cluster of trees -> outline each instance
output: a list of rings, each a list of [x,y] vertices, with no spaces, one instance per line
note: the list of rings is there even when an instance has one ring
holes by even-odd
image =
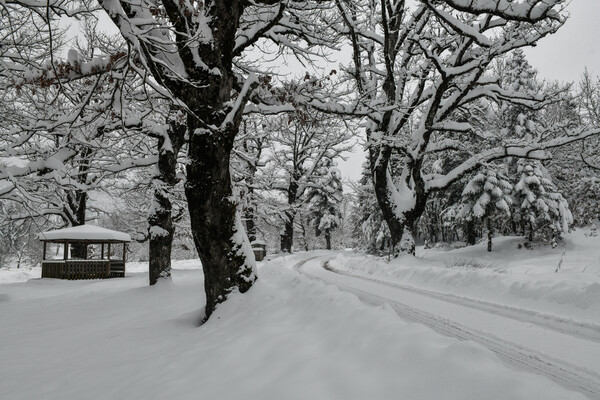
[[[539,89],[519,50],[557,31],[564,23],[565,0],[462,1],[346,0],[315,1],[267,0],[148,1],[94,0],[29,1],[7,0],[0,3],[0,157],[0,196],[3,206],[13,208],[2,216],[7,225],[27,220],[39,227],[45,224],[79,225],[98,215],[125,214],[130,226],[147,226],[137,235],[149,245],[150,284],[170,277],[170,260],[177,231],[185,230],[200,258],[205,275],[206,319],[232,291],[246,292],[257,278],[250,241],[266,237],[269,227],[278,227],[281,251],[292,251],[295,231],[301,231],[306,249],[310,230],[330,247],[334,229],[363,237],[372,249],[385,242],[392,252],[414,252],[414,237],[428,214],[440,218],[439,208],[462,205],[466,222],[485,221],[491,233],[494,214],[518,207],[521,225],[532,234],[541,219],[555,222],[554,208],[561,209],[561,229],[569,220],[568,209],[549,179],[562,171],[560,161],[548,162],[556,148],[567,146],[590,171],[594,168],[598,132],[598,86],[589,76],[582,86],[580,103],[568,98],[569,91],[558,86]],[[355,205],[344,196],[336,161],[358,134],[365,137],[368,159],[363,179],[357,184]],[[268,68],[267,57],[293,57],[314,67],[316,74],[285,80]],[[350,51],[352,60],[339,71],[320,68],[336,53]],[[97,21],[109,17],[119,33],[111,36],[99,30]],[[78,29],[77,40],[58,26],[68,20]],[[522,178],[515,185],[502,169]],[[74,251],[85,258],[85,247]]]

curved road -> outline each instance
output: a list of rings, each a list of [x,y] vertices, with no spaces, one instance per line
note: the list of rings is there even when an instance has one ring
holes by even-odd
[[[562,320],[551,316],[545,316],[488,302],[474,300],[355,275],[337,270],[328,263],[334,256],[311,256],[299,262],[293,267],[296,271],[314,279],[318,279],[356,295],[364,302],[377,305],[388,303],[400,317],[426,325],[443,334],[463,340],[476,341],[494,352],[506,362],[535,373],[546,376],[564,386],[584,394],[591,399],[600,400],[600,332],[593,327]]]

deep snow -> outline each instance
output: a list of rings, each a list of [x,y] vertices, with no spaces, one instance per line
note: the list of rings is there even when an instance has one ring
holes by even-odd
[[[198,327],[203,305],[202,274],[195,261],[175,262],[172,283],[148,288],[144,264],[130,265],[125,279],[74,281],[42,279],[0,285],[0,399],[7,399],[199,399],[367,399],[487,399],[584,399],[582,395],[564,389],[545,378],[508,367],[491,352],[480,345],[443,336],[421,325],[404,321],[388,307],[374,307],[363,304],[353,295],[300,275],[288,268],[308,255],[300,255],[276,259],[260,266],[258,282],[247,295],[235,295],[220,307],[205,325]]]

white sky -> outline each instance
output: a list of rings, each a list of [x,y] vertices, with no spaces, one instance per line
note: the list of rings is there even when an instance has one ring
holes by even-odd
[[[529,61],[538,71],[540,77],[567,82],[577,82],[583,73],[586,66],[595,75],[600,75],[600,0],[572,0],[567,9],[571,15],[563,27],[554,35],[545,38],[540,41],[537,47],[524,50]]]

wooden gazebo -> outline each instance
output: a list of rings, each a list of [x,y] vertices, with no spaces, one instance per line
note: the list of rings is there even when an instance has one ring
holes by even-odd
[[[132,240],[128,234],[92,225],[83,225],[40,233],[38,237],[43,243],[42,278],[75,279],[100,279],[125,276],[127,245]],[[84,258],[74,259],[69,257],[69,249],[71,244],[94,245],[100,245],[101,250],[99,259],[88,259],[86,250]],[[47,259],[47,247],[48,243],[63,244],[63,257],[59,259]],[[111,246],[122,245],[122,256],[117,259],[112,258]],[[105,247],[107,250],[105,259]]]

